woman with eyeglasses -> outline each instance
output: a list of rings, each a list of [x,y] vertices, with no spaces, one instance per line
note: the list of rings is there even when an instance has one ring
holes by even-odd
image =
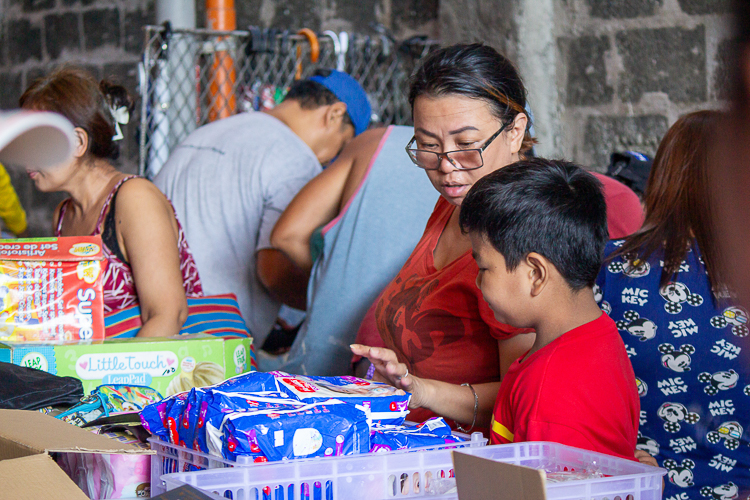
[[[437,414],[453,419],[460,430],[488,427],[501,377],[516,358],[531,347],[534,335],[515,335],[521,331],[497,322],[476,285],[478,269],[472,256],[469,237],[461,232],[458,221],[462,201],[473,184],[482,177],[520,159],[534,144],[528,132],[529,119],[525,111],[526,92],[518,72],[507,59],[488,46],[473,44],[445,47],[429,55],[412,79],[409,96],[412,107],[415,135],[405,148],[415,166],[424,170],[440,196],[421,239],[398,275],[384,290],[374,308],[375,324],[387,349],[352,345],[353,352],[381,365],[403,363],[409,372],[399,374],[400,385],[407,391],[416,378],[441,381],[441,399],[428,408],[421,408],[423,402],[412,399],[409,420],[422,421]]]

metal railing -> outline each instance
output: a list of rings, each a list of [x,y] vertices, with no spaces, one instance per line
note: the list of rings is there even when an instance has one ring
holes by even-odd
[[[223,32],[203,29],[172,30],[167,26],[147,26],[143,61],[140,68],[141,122],[139,172],[151,176],[158,172],[174,147],[196,128],[210,121],[237,113],[271,108],[282,99],[286,91],[296,78],[309,76],[316,68],[335,68],[349,73],[365,88],[373,109],[373,124],[410,124],[411,116],[406,91],[407,81],[419,60],[438,44],[419,36],[397,44],[384,35],[373,37],[327,31],[317,37],[319,55],[316,62],[311,61],[314,41],[305,36],[272,30],[251,29],[247,31]]]

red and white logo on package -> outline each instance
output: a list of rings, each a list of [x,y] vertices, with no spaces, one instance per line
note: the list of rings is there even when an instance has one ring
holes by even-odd
[[[282,378],[281,381],[286,384],[291,385],[295,389],[300,392],[305,393],[313,393],[318,391],[317,387],[303,380],[296,378]]]
[[[102,288],[105,265],[100,235],[83,237],[71,237],[0,240],[0,340],[25,341],[61,341],[96,340],[104,338],[104,330]]]

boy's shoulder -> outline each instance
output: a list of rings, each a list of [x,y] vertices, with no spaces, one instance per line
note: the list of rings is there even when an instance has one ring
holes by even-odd
[[[603,313],[599,318],[564,334],[555,341],[546,352],[538,351],[539,356],[527,366],[521,383],[535,386],[540,402],[551,403],[562,396],[574,399],[582,398],[588,400],[591,394],[585,395],[580,391],[584,387],[588,388],[583,392],[599,393],[595,388],[629,386],[633,375],[625,345],[612,319]],[[635,389],[635,379],[632,383]]]
[[[608,357],[627,357],[623,342],[614,322],[605,312],[600,317],[565,333],[553,342],[541,350],[539,358],[545,358],[544,363],[538,363],[539,367],[549,374],[550,371],[565,371],[573,367],[578,371],[585,370],[589,367],[594,370],[598,369],[595,365],[608,362]]]

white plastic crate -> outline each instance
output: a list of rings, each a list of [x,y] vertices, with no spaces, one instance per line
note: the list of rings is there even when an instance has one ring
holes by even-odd
[[[164,484],[159,478],[165,474],[180,472],[187,472],[220,468],[232,467],[236,464],[231,461],[187,448],[162,441],[154,436],[148,439],[152,449],[157,453],[151,456],[151,495],[155,496],[166,491]]]
[[[229,469],[171,474],[162,477],[169,491],[185,484],[235,500],[341,500],[356,499],[367,500],[401,499],[428,496],[429,483],[435,478],[452,477],[452,450],[444,449],[304,460],[267,464],[260,467],[244,467]],[[607,455],[547,442],[528,442],[475,448],[465,448],[459,451],[484,458],[553,471],[595,469],[610,477],[547,484],[547,498],[551,500],[660,500],[662,495],[662,477],[666,470]],[[454,494],[441,496],[442,500],[457,499]]]
[[[261,464],[240,461],[235,462],[180,446],[165,442],[152,436],[149,440],[152,449],[157,453],[151,456],[151,495],[157,495],[166,491],[164,483],[160,478],[166,474],[179,473],[189,473],[206,470],[218,469],[238,466],[264,466],[273,465],[273,463]],[[465,440],[464,442],[422,448],[418,450],[433,450],[449,448],[482,447],[486,445],[488,440],[479,432],[475,432],[471,436],[457,432],[453,432],[454,435]],[[371,456],[368,454],[359,456]]]

